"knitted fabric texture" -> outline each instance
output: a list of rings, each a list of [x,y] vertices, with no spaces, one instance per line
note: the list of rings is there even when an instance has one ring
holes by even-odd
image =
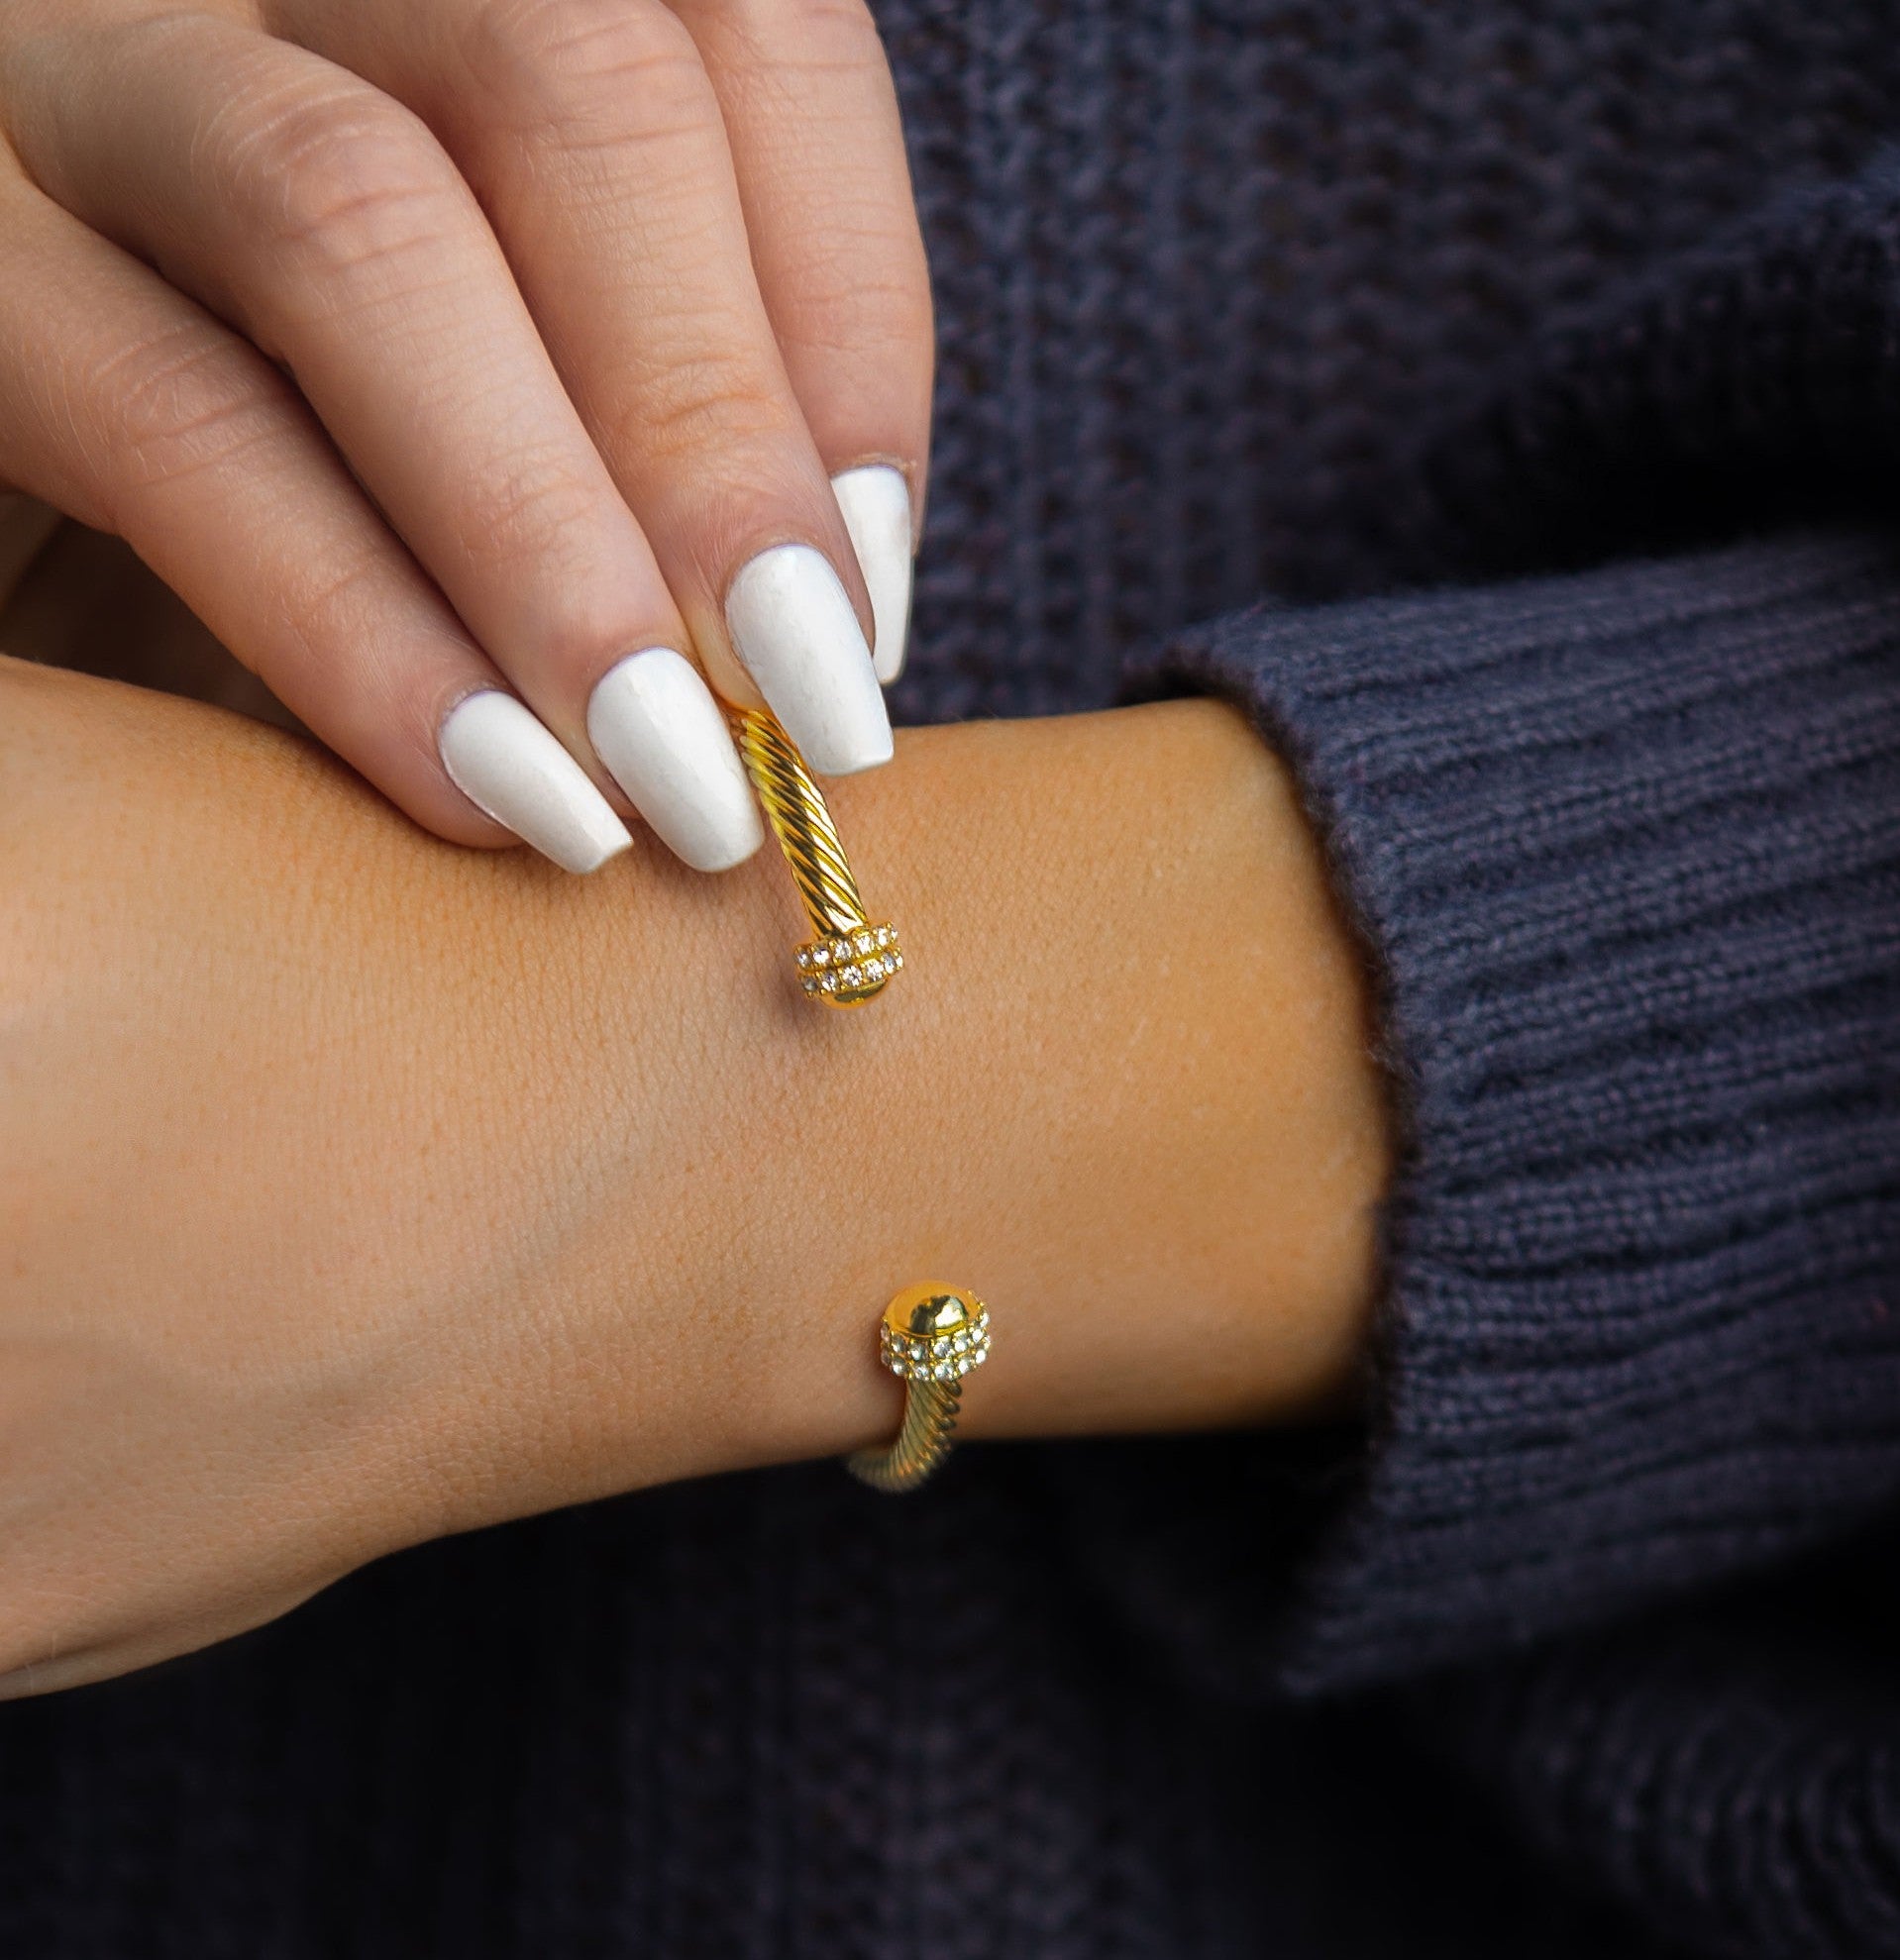
[[[1891,492],[1896,175],[1876,155],[1900,124],[1900,43],[1887,8],[1704,1],[1331,6],[1256,0],[889,0],[883,7],[938,296],[941,388],[905,716],[1053,712],[1193,686],[1236,698],[1294,761],[1379,978],[1406,1128],[1369,1432],[971,1449],[900,1506],[818,1465],[645,1494],[416,1549],[356,1575],[277,1624],[138,1678],[0,1710],[0,1953],[38,1960],[453,1954],[1222,1960],[1892,1953],[1900,1897],[1891,1520],[1900,1489],[1895,1054],[1900,1052],[1900,562],[1867,517]]]

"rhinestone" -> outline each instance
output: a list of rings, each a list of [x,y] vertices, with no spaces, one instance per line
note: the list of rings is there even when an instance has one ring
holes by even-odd
[[[963,1332],[958,1332],[952,1337],[951,1346],[953,1351],[960,1354],[966,1351],[970,1344],[967,1334]]]
[[[809,949],[809,956],[812,964],[820,968],[827,966],[830,961],[830,947],[824,943]]]
[[[807,995],[815,993],[818,989],[818,980],[813,977],[807,974],[800,981],[802,989]]]
[[[810,967],[812,955],[810,948],[801,946],[796,950],[795,959],[798,967],[802,972]]]
[[[843,972],[843,982],[848,987],[855,987],[860,984],[863,977],[859,968],[855,964],[846,967]]]
[[[900,949],[892,955],[895,964],[897,969],[901,970],[904,964],[904,959]]]
[[[838,990],[839,979],[835,973],[825,973],[819,982],[820,989],[826,993],[832,993]]]
[[[851,958],[853,950],[850,938],[841,938],[832,942],[832,957],[835,964],[841,964]]]
[[[892,928],[888,925],[878,927],[876,934],[876,945],[881,949],[889,947],[892,942]]]
[[[854,943],[856,951],[861,955],[870,953],[873,949],[875,943],[873,934],[867,930],[861,930],[854,935]]]

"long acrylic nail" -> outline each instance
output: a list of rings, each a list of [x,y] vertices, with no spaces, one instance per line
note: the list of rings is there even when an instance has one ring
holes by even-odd
[[[579,874],[591,872],[632,844],[629,831],[573,757],[521,701],[501,690],[485,689],[467,696],[445,718],[438,737],[443,763],[451,778],[475,805],[564,869]]]
[[[910,498],[903,473],[890,464],[870,464],[842,471],[831,479],[872,603],[874,615],[874,670],[880,682],[888,685],[900,674],[905,655],[911,598],[913,565]]]
[[[747,859],[763,841],[762,821],[722,712],[697,671],[678,651],[659,645],[623,658],[596,683],[587,708],[587,727],[595,752],[660,838],[690,867],[705,872],[723,871]]]
[[[726,598],[726,620],[735,650],[773,709],[813,770],[826,774],[847,774],[888,762],[894,753],[891,725],[867,645],[845,588],[823,554],[808,545],[789,544],[771,548],[751,560],[735,576]]]

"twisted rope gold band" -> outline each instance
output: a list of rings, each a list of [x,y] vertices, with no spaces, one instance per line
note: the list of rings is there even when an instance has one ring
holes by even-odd
[[[784,727],[768,709],[727,708],[737,747],[817,936],[794,953],[804,993],[836,1006],[856,1006],[878,994],[904,963],[894,926],[870,921],[825,799]],[[856,1451],[846,1458],[847,1468],[868,1486],[891,1493],[910,1490],[927,1478],[947,1455],[960,1410],[962,1377],[988,1357],[990,1341],[988,1310],[974,1294],[926,1283],[901,1291],[888,1306],[881,1324],[880,1359],[906,1383],[905,1410],[897,1435],[887,1448]]]
[[[826,802],[797,750],[770,709],[728,709],[738,749],[793,878],[816,938],[795,950],[795,960],[803,992],[831,1006],[857,1006],[878,994],[904,963],[894,926],[870,921]]]
[[[905,1411],[897,1437],[887,1448],[856,1451],[846,1459],[847,1468],[864,1483],[891,1494],[912,1489],[930,1475],[947,1455],[960,1409],[963,1377],[989,1357],[990,1335],[988,1308],[972,1292],[926,1282],[898,1293],[887,1307],[880,1327],[880,1359],[906,1383]]]
[[[859,1451],[846,1459],[847,1467],[861,1481],[875,1489],[894,1494],[909,1490],[924,1480],[948,1453],[960,1406],[961,1383],[914,1385],[907,1390],[904,1416],[897,1439],[885,1449]]]

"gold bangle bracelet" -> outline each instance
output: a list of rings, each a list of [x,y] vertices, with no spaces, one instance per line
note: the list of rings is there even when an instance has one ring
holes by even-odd
[[[737,747],[792,875],[815,936],[794,950],[794,963],[802,992],[828,1007],[856,1007],[877,996],[905,963],[895,925],[870,920],[826,803],[794,744],[769,709],[728,709]]]
[[[844,1460],[852,1474],[871,1487],[890,1493],[905,1492],[922,1483],[945,1459],[960,1410],[963,1377],[988,1358],[991,1343],[988,1307],[970,1291],[926,1282],[900,1291],[886,1308],[880,1326],[880,1361],[905,1382],[905,1412],[896,1439],[887,1447],[857,1451]]]
[[[854,1008],[876,997],[905,964],[895,926],[870,920],[827,804],[792,741],[770,709],[727,708],[738,749],[815,934],[793,952],[801,991],[825,1005]],[[989,1315],[983,1302],[966,1290],[925,1282],[894,1297],[880,1323],[880,1360],[905,1383],[905,1410],[897,1435],[888,1447],[856,1451],[844,1460],[852,1474],[871,1487],[894,1494],[913,1489],[927,1478],[947,1456],[960,1408],[963,1376],[989,1357]]]

